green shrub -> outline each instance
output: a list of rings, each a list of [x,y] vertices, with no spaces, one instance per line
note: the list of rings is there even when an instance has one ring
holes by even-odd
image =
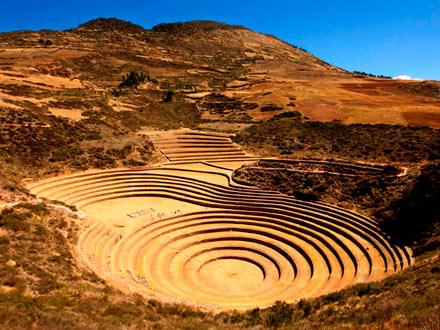
[[[430,271],[431,273],[435,274],[440,273],[440,267],[438,266],[433,266]]]
[[[124,94],[120,86],[118,89],[113,88],[109,93],[110,93],[110,95],[117,97],[119,97],[123,95]]]
[[[269,327],[277,328],[281,326],[291,324],[294,310],[293,311],[294,306],[286,303],[287,302],[276,301],[274,305],[269,308],[268,313],[265,319],[265,325]]]
[[[18,206],[29,210],[38,215],[45,215],[49,214],[49,210],[45,204],[43,203],[36,204],[28,203],[19,203]]]
[[[251,327],[249,326],[254,326],[258,325],[262,323],[262,319],[260,313],[260,309],[258,308],[256,308],[247,313],[245,320],[246,324],[246,326]]]
[[[145,82],[145,80],[147,77],[147,75],[141,72],[139,74],[138,72],[133,70],[127,75],[123,75],[121,83],[119,85],[120,88],[125,87],[133,87],[137,88],[140,84]]]
[[[172,102],[173,97],[175,94],[175,92],[171,90],[170,90],[165,93],[165,96],[163,101],[166,103],[170,102],[171,100]]]
[[[268,112],[282,110],[283,108],[284,107],[280,107],[273,105],[267,105],[260,108],[261,113],[262,112]]]
[[[309,190],[298,190],[294,192],[294,196],[299,199],[306,201],[317,201],[319,198],[318,194],[316,192]]]
[[[355,294],[359,297],[361,297],[365,295],[377,294],[381,293],[382,289],[377,283],[363,283],[356,285],[353,289]]]
[[[25,222],[25,220],[29,217],[29,213],[18,213],[15,211],[11,209],[4,209],[0,214],[0,227],[6,227],[6,228],[15,232],[20,231],[28,231],[30,227],[29,223]]]
[[[7,245],[11,242],[10,241],[6,236],[0,236],[0,245]]]
[[[280,114],[278,114],[272,117],[270,120],[278,120],[284,118],[301,118],[302,116],[302,114],[298,111],[287,111]]]
[[[47,236],[48,234],[47,230],[41,225],[38,225],[38,223],[35,227],[34,234],[40,236]]]

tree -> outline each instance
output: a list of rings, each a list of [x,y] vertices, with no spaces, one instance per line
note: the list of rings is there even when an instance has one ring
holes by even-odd
[[[141,72],[139,74],[137,71],[133,70],[127,75],[123,75],[122,80],[122,81],[119,85],[120,88],[125,87],[133,87],[137,88],[140,84],[144,82],[147,77],[147,75]]]
[[[166,92],[164,100],[165,103],[172,101],[172,99],[175,94],[175,92],[171,90],[170,90]]]

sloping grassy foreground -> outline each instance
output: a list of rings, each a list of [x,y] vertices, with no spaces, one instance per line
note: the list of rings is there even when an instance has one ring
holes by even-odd
[[[264,328],[268,327],[309,329],[320,328],[336,329],[345,328],[390,328],[409,329],[416,328],[437,329],[440,324],[440,259],[438,251],[423,255],[414,266],[379,283],[363,284],[322,297],[293,304],[278,303],[265,310],[256,309],[245,313],[225,312],[215,315],[184,306],[169,305],[116,291],[75,261],[73,247],[78,230],[76,216],[71,212],[42,203],[38,204],[23,203],[2,210],[0,214],[0,327],[7,329],[39,328],[102,329],[121,328],[136,329],[143,328],[166,329]]]

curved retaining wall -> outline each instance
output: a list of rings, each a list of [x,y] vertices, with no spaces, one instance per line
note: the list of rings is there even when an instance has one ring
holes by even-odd
[[[113,226],[99,219],[99,214],[85,221],[87,228],[79,238],[78,249],[92,268],[101,276],[133,291],[168,300],[218,308],[236,308],[243,309],[268,306],[277,300],[294,301],[331,292],[359,282],[381,279],[410,265],[412,261],[408,250],[392,243],[379,229],[377,223],[361,215],[326,204],[301,201],[278,193],[237,185],[218,167],[209,171],[161,167],[138,170],[115,170],[75,175],[44,181],[31,187],[31,192],[39,196],[62,201],[82,209],[108,202],[130,204],[131,200],[142,198],[174,201],[198,207],[197,211],[160,218],[142,217],[126,227]],[[202,179],[207,175],[217,175],[228,180],[226,185],[215,184]]]

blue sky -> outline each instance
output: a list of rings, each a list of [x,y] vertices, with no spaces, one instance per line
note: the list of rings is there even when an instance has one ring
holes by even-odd
[[[115,17],[133,22],[147,28],[162,22],[173,22],[204,19],[242,25],[256,31],[274,35],[290,43],[303,47],[313,54],[330,63],[348,70],[357,70],[369,73],[393,76],[406,75],[416,78],[440,80],[440,1],[411,0],[325,1],[305,1],[255,0],[251,1],[167,0],[156,1],[144,0],[107,1],[61,0],[18,1],[0,0],[0,31],[52,29],[67,29],[94,18],[103,17]]]

